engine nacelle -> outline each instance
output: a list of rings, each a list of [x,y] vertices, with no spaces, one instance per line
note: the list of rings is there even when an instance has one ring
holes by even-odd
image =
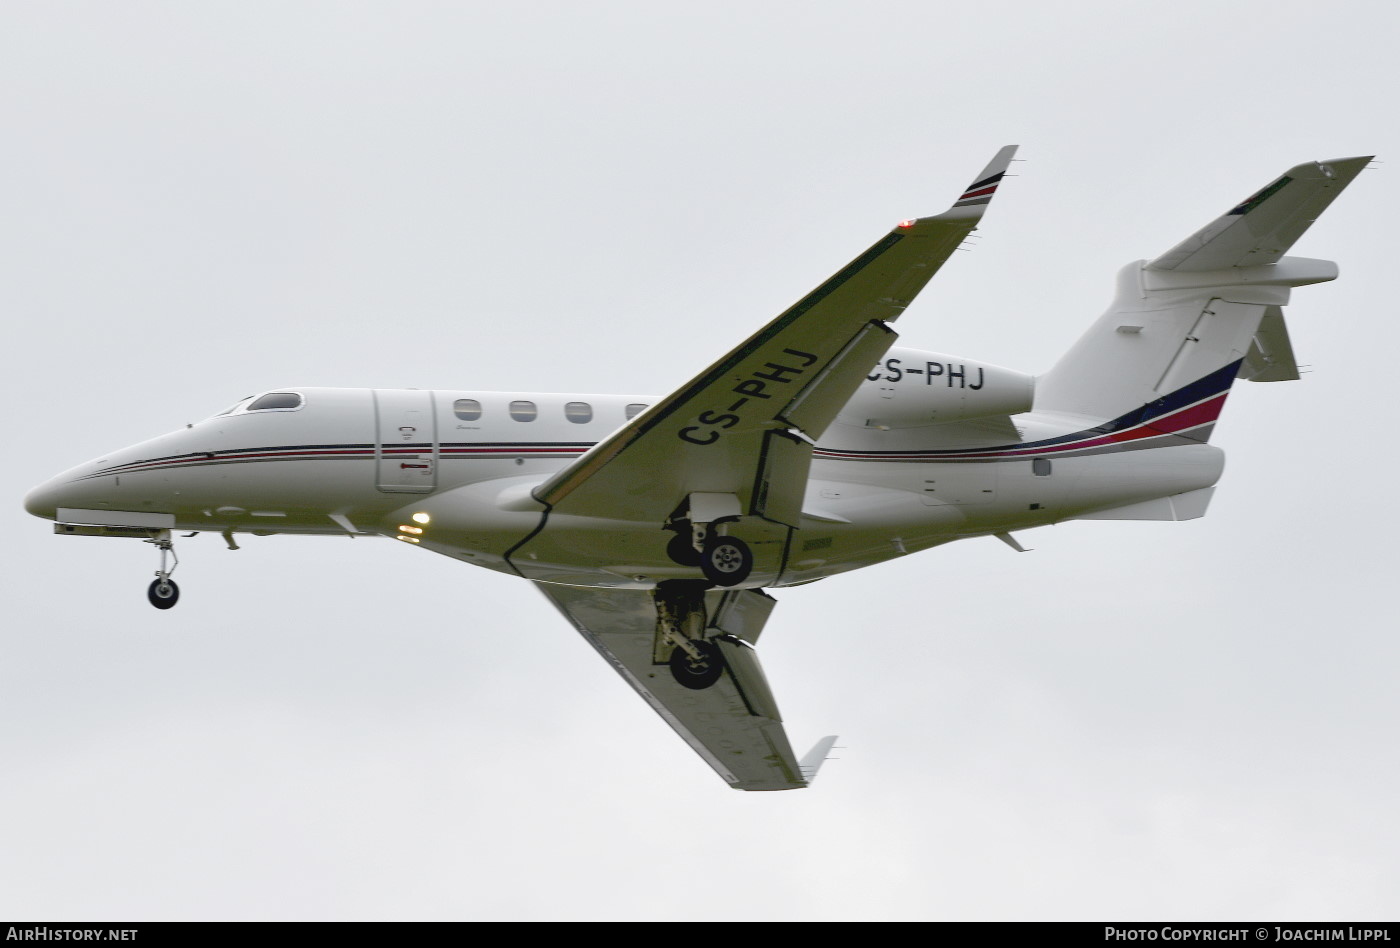
[[[1032,408],[1035,377],[1002,367],[943,354],[895,346],[875,367],[837,417],[837,424],[886,428],[915,427],[1026,412]]]

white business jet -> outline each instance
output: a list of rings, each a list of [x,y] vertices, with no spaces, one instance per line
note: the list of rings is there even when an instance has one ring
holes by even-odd
[[[238,534],[377,535],[532,581],[615,669],[731,786],[748,791],[807,787],[835,739],[826,737],[799,761],[792,749],[754,648],[776,601],[763,590],[806,583],[960,539],[993,536],[1020,550],[1011,532],[1073,519],[1185,520],[1204,515],[1224,454],[1207,442],[1233,381],[1298,379],[1282,309],[1293,287],[1335,279],[1334,263],[1284,254],[1370,159],[1359,157],[1299,165],[1163,255],[1122,269],[1113,305],[1049,372],[1039,378],[954,355],[895,346],[894,322],[980,220],[1013,158],[1007,146],[942,215],[907,220],[704,372],[665,397],[286,387],[246,398],[212,418],[68,470],[29,493],[25,507],[64,535],[136,537],[158,547],[160,563],[148,600],[162,610],[177,603],[172,538],[177,531],[222,533],[231,548]]]

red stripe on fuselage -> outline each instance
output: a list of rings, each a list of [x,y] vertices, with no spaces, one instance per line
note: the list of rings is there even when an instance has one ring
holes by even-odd
[[[855,451],[849,452],[818,449],[814,456],[837,460],[946,461],[984,460],[1054,454],[1097,447],[1108,447],[1183,431],[1215,421],[1220,414],[1228,392],[1224,392],[1196,404],[1131,428],[1095,437],[1027,448],[1011,448],[981,452],[952,453],[932,452],[910,452],[902,454],[887,454]]]

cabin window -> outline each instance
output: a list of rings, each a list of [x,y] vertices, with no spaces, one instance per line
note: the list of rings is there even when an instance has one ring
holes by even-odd
[[[583,402],[568,402],[565,406],[565,417],[571,422],[581,424],[587,423],[591,421],[593,417],[593,410],[590,404]]]
[[[453,404],[453,412],[457,419],[465,421],[471,421],[478,420],[482,414],[482,405],[477,399],[456,399]]]
[[[270,393],[260,396],[247,406],[247,411],[271,411],[275,410],[286,411],[300,409],[303,404],[303,398],[299,393]]]
[[[644,410],[649,406],[643,403],[634,403],[626,405],[625,414],[626,419],[631,419]]]
[[[1032,460],[1032,468],[1034,476],[1049,476],[1052,471],[1052,464],[1051,460],[1043,458],[1037,458]]]
[[[516,400],[509,403],[509,415],[513,420],[525,422],[532,421],[537,417],[537,407],[534,402],[526,400]]]

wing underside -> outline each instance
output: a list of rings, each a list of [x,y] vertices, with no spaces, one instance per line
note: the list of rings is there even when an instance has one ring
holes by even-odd
[[[692,690],[675,682],[666,664],[654,662],[655,607],[649,590],[607,589],[539,583],[535,584],[583,636],[660,716],[733,788],[744,790],[783,790],[807,787],[813,774],[803,772],[808,760],[798,761],[787,738],[778,709],[750,642],[760,631],[775,601],[762,592],[749,590],[713,591],[706,595],[712,636],[725,653],[726,670],[718,682],[702,690]]]

